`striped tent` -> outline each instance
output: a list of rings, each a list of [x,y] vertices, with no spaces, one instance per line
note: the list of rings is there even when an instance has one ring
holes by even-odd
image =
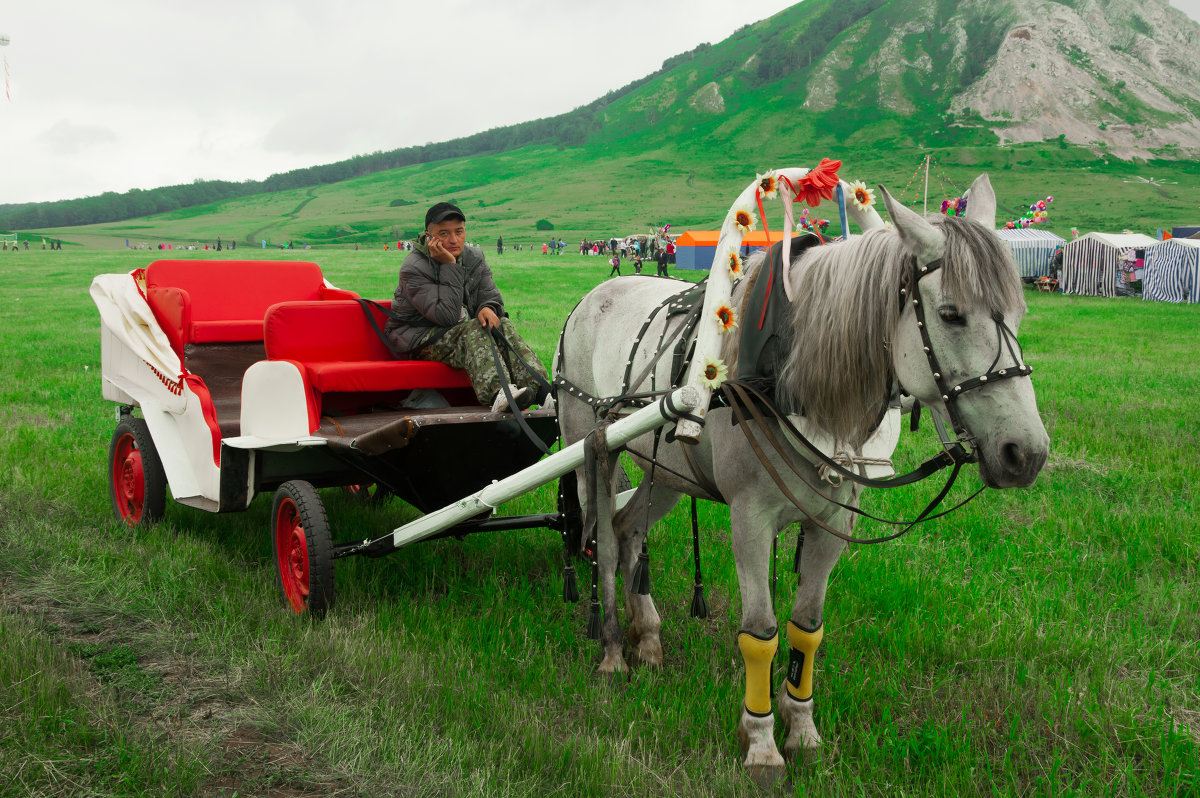
[[[1022,278],[1033,278],[1051,275],[1052,269],[1051,260],[1056,249],[1066,243],[1064,239],[1049,231],[1030,228],[998,229],[995,234],[1008,245],[1019,268]]]
[[[1117,295],[1117,287],[1121,278],[1119,267],[1122,253],[1131,250],[1145,250],[1157,243],[1155,239],[1143,234],[1109,234],[1090,232],[1064,246],[1063,274],[1060,288],[1064,294],[1113,297]]]
[[[1144,299],[1171,302],[1200,303],[1200,240],[1175,238],[1165,241],[1147,250],[1143,293]]]

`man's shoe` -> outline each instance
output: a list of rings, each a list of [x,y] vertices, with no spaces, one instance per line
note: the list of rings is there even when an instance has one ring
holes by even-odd
[[[508,399],[503,389],[496,394],[491,410],[494,413],[500,413],[509,410],[509,404]],[[509,391],[512,395],[514,401],[519,400],[529,389],[510,384]]]

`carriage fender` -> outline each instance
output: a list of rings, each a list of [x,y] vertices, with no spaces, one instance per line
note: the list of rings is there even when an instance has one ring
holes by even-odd
[[[241,436],[267,442],[295,441],[309,436],[319,425],[311,390],[303,366],[290,360],[273,360],[253,363],[243,377],[241,403]]]
[[[141,414],[146,423],[163,467],[173,498],[179,503],[214,509],[219,493],[219,468],[213,458],[212,432],[205,420],[200,399],[186,387],[182,394],[187,407],[182,414],[152,401],[143,400],[140,404]]]

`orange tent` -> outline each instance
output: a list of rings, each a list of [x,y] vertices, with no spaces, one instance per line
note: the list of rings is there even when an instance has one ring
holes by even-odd
[[[689,231],[681,234],[675,242],[677,247],[676,264],[678,268],[711,270],[720,233],[716,231]],[[755,230],[743,236],[743,248],[748,247],[751,252],[763,249],[784,239],[782,231],[772,231],[769,237],[762,230]],[[803,231],[794,231],[793,237],[803,234]]]

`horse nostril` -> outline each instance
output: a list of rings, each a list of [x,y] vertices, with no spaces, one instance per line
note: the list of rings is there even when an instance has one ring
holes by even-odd
[[[1000,448],[1000,454],[1002,463],[1006,471],[1010,473],[1019,473],[1023,472],[1026,466],[1028,459],[1026,451],[1019,445],[1013,442],[1004,443]]]

